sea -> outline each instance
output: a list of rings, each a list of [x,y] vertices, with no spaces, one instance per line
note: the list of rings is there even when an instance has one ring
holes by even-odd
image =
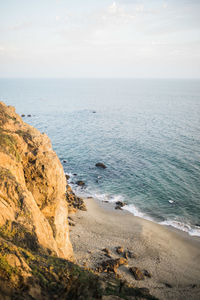
[[[23,120],[49,135],[53,147],[62,162],[65,173],[70,175],[69,181],[75,192],[82,196],[92,196],[102,201],[107,201],[111,202],[122,201],[127,204],[123,207],[136,216],[164,225],[169,225],[195,236],[200,236],[200,80],[156,79],[0,79],[0,100],[9,105],[15,106],[17,113],[26,115]],[[102,169],[95,166],[98,161],[106,165],[107,169]],[[85,181],[85,187],[81,188],[75,183],[79,180]]]

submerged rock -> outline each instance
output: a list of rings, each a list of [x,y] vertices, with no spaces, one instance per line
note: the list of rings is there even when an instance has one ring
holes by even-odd
[[[106,167],[107,169],[106,165],[100,162],[98,164],[97,162],[95,166],[101,168],[105,169]]]
[[[80,180],[76,182],[77,185],[82,187],[85,186],[85,182],[82,181]]]

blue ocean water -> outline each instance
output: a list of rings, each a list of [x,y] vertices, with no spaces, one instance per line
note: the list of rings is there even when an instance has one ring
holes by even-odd
[[[199,131],[200,119],[200,80],[147,80],[123,79],[0,79],[0,100],[9,105],[15,106],[18,113],[31,114],[31,118],[25,117],[24,120],[48,135],[51,139],[53,146],[63,164],[66,173],[75,174],[78,176],[71,176],[71,184],[80,194],[92,195],[102,200],[116,201],[120,199],[127,202],[126,208],[138,216],[153,220],[158,223],[171,225],[187,232],[192,235],[200,235],[200,135]],[[86,188],[82,190],[74,184],[77,180],[83,180],[86,184]],[[108,167],[104,170],[94,167],[97,162],[103,162]]]

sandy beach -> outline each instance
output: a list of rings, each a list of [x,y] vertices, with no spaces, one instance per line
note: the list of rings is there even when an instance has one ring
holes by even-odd
[[[78,264],[94,269],[104,260],[108,259],[102,249],[109,248],[112,258],[119,258],[120,256],[116,251],[116,247],[121,246],[135,254],[135,258],[128,258],[128,265],[119,267],[118,274],[122,280],[126,280],[135,286],[148,288],[152,294],[160,299],[200,299],[200,239],[191,237],[186,233],[171,229],[143,219],[134,216],[128,212],[119,210],[115,210],[112,204],[106,204],[92,198],[84,199],[87,207],[87,212],[83,211],[79,211],[75,214],[69,215],[76,226],[70,226],[70,238],[72,242],[75,256]],[[137,281],[129,271],[129,267],[137,267],[142,270],[150,271],[152,278],[145,277],[145,280]]]

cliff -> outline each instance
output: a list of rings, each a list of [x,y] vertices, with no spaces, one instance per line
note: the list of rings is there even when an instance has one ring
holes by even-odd
[[[38,299],[122,299],[154,299],[149,293],[129,286],[116,279],[103,279],[90,270],[84,270],[74,264],[73,251],[69,238],[68,217],[68,203],[72,211],[81,207],[85,210],[84,203],[72,191],[67,184],[61,163],[52,148],[49,138],[31,126],[23,122],[21,118],[15,113],[15,109],[0,102],[0,299]],[[122,298],[113,298],[115,294]]]
[[[1,232],[8,230],[10,231],[10,240],[20,246],[27,246],[31,249],[50,254],[53,253],[60,257],[68,259],[72,259],[73,255],[72,247],[69,238],[69,232],[67,219],[68,215],[68,211],[65,194],[66,188],[66,181],[62,166],[56,154],[53,150],[49,139],[46,135],[41,133],[30,125],[24,123],[20,117],[15,112],[14,107],[8,107],[0,103],[0,203],[0,220]]]

